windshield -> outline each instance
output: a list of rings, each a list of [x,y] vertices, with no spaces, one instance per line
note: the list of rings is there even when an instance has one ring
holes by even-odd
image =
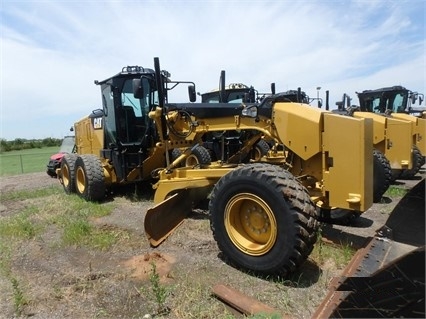
[[[150,109],[152,109],[153,105],[158,105],[158,92],[152,89],[148,80],[144,79],[140,82],[143,87],[144,96],[140,99],[134,97],[133,89],[132,84],[132,78],[125,81],[121,94],[121,105],[124,107],[131,107],[133,110],[136,117],[146,117]]]
[[[404,95],[401,93],[397,93],[394,98],[392,108],[393,112],[399,113],[405,111],[404,100]]]
[[[120,96],[120,102],[116,109],[117,136],[120,142],[125,143],[140,143],[144,138],[149,127],[150,120],[148,115],[149,111],[159,104],[158,97],[158,93],[153,82],[146,78],[142,78],[141,83],[143,94],[141,98],[135,98],[133,90],[133,79],[129,78],[124,81]]]
[[[68,136],[63,139],[59,152],[62,153],[73,153],[75,144],[75,140],[74,136]]]
[[[242,103],[244,98],[245,94],[248,93],[248,89],[243,89],[245,90],[226,90],[225,93],[225,103]],[[216,91],[214,92],[206,93],[202,95],[202,102],[207,103],[219,103],[220,97],[220,91]]]

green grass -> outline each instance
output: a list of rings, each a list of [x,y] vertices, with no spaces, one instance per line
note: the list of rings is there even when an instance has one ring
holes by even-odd
[[[88,202],[74,195],[66,195],[60,187],[49,187],[39,189],[6,193],[2,195],[2,201],[24,201],[30,199],[34,202],[30,205],[25,205],[19,211],[15,212],[11,215],[0,218],[0,240],[9,241],[7,240],[18,239],[26,240],[31,239],[38,235],[44,229],[49,226],[53,226],[58,228],[62,232],[61,241],[58,245],[87,246],[97,249],[108,249],[121,238],[126,235],[122,232],[112,229],[106,229],[98,228],[90,223],[90,219],[109,215],[113,208],[113,204]]]
[[[9,192],[1,194],[1,199],[2,201],[13,200],[21,200],[37,198],[41,198],[47,196],[61,194],[65,193],[61,187],[54,186],[50,186],[52,187],[47,187],[43,188],[27,190],[22,190],[11,192]]]
[[[7,176],[20,174],[27,173],[42,172],[46,170],[46,166],[48,162],[51,155],[57,153],[60,147],[53,146],[55,147],[50,147],[31,149],[26,150],[5,152],[0,154],[0,176]]]
[[[394,197],[403,197],[409,190],[405,188],[400,187],[393,185],[391,185],[388,189],[385,194],[385,196]]]
[[[20,213],[2,221],[0,225],[0,237],[11,237],[29,239],[33,238],[43,227],[42,225],[37,225],[31,221],[31,215],[36,214],[38,211],[37,207],[31,206],[23,209]]]

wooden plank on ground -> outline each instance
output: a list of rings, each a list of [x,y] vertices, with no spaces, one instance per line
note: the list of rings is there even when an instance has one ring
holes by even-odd
[[[218,284],[213,287],[213,294],[221,300],[232,307],[236,309],[240,312],[245,315],[266,314],[279,314],[279,311],[269,306],[262,303],[261,302],[238,291],[237,290],[222,284]]]

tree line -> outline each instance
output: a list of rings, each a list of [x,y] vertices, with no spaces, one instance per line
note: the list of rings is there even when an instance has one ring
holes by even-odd
[[[60,146],[62,142],[62,139],[53,138],[49,138],[39,139],[31,139],[31,140],[20,138],[16,138],[15,140],[9,141],[0,138],[0,153],[2,153],[10,151],[30,149],[37,148],[49,147],[54,146]]]

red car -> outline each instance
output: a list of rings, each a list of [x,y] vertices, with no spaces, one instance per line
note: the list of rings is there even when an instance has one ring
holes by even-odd
[[[56,170],[58,168],[60,168],[62,157],[67,153],[73,153],[75,150],[75,137],[73,136],[66,136],[63,140],[60,149],[58,153],[54,154],[51,156],[47,165],[47,174],[52,177],[52,178],[57,177]]]

